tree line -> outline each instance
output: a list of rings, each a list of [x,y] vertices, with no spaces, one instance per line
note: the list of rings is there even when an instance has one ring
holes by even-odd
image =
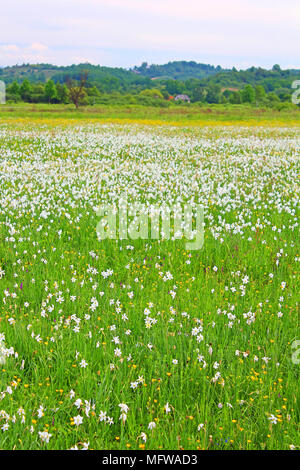
[[[81,105],[108,104],[140,104],[166,107],[171,105],[178,95],[185,95],[191,103],[223,104],[227,103],[234,104],[248,103],[258,106],[266,106],[280,108],[290,106],[292,90],[291,85],[293,81],[300,78],[300,70],[281,70],[277,64],[270,71],[253,67],[245,71],[225,70],[219,67],[207,66],[199,69],[200,64],[179,62],[180,67],[174,63],[164,66],[154,66],[148,67],[145,62],[140,68],[136,68],[131,71],[93,66],[89,64],[83,64],[66,67],[57,67],[45,64],[17,66],[0,69],[0,79],[4,79],[7,84],[7,102],[52,103],[72,103],[77,107]],[[189,78],[182,80],[162,76],[156,77],[142,76],[143,70],[145,74],[157,72],[155,68],[162,67],[164,73],[177,67],[183,73],[186,64],[186,72],[192,73],[193,67],[200,74],[199,70],[206,74],[204,78]],[[175,104],[179,104],[183,101],[178,100]]]

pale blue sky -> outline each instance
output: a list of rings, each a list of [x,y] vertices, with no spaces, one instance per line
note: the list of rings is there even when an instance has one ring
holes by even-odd
[[[292,0],[127,0],[4,0],[0,6],[0,66],[27,63],[46,62],[61,65],[83,62],[112,66],[131,67],[145,61],[149,63],[163,63],[174,60],[190,60],[228,67],[246,68],[252,65],[270,68],[275,63],[279,63],[283,68],[294,67],[300,68],[300,0]]]

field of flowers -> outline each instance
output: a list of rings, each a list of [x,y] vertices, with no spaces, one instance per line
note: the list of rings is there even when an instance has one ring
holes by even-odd
[[[299,289],[299,128],[243,127],[236,126],[184,127],[65,122],[58,120],[0,122],[0,449],[291,449],[299,447],[299,401],[300,342],[298,301]],[[124,193],[131,200],[147,204],[196,202],[204,207],[204,244],[201,250],[187,251],[183,240],[98,240],[96,229],[99,218],[95,210],[101,202],[116,203]]]

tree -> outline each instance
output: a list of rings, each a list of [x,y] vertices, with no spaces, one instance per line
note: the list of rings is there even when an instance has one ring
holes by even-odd
[[[169,79],[171,80],[166,80],[162,83],[165,85],[166,89],[170,95],[172,95],[183,94],[185,91],[185,85],[184,83],[177,80],[173,80]]]
[[[192,97],[192,102],[205,102],[207,94],[207,90],[202,86],[197,86],[192,90],[191,99]]]
[[[281,101],[291,101],[291,90],[288,88],[283,87],[278,89],[277,88],[276,93],[277,95]]]
[[[280,100],[278,96],[277,96],[275,92],[270,92],[267,96],[268,100],[271,104],[278,103]]]
[[[32,89],[30,82],[26,79],[22,82],[22,84],[20,88],[20,94],[23,101],[29,102],[31,101],[31,97]]]
[[[45,94],[45,85],[42,83],[34,83],[32,86],[31,98],[31,102],[35,103],[44,102],[45,102],[46,99]]]
[[[206,102],[211,103],[219,103],[220,101],[220,86],[215,84],[210,84],[207,88]]]
[[[88,74],[86,71],[81,74],[79,83],[73,81],[69,79],[67,80],[67,84],[69,92],[69,97],[70,101],[76,106],[77,110],[79,106],[83,101],[86,96],[85,85],[87,81]]]
[[[243,89],[241,93],[242,95],[242,101],[245,103],[253,103],[255,99],[255,92],[252,86],[248,84]]]
[[[45,96],[48,101],[49,104],[55,99],[57,98],[57,91],[55,83],[54,84],[53,80],[49,80],[46,82],[45,89]]]
[[[272,72],[273,71],[281,72],[281,68],[279,64],[274,64],[272,68]]]
[[[168,100],[170,96],[168,92],[165,87],[162,87],[161,90],[160,89],[162,95],[165,100]]]
[[[9,89],[12,94],[20,94],[20,88],[19,84],[15,81],[10,85]]]
[[[229,98],[229,102],[233,104],[241,104],[242,101],[241,94],[239,91],[234,91],[230,94]]]
[[[160,90],[156,89],[146,89],[142,91],[141,91],[140,95],[143,96],[151,98],[156,98],[163,99],[163,96]]]
[[[261,85],[256,85],[255,90],[255,100],[258,102],[260,102],[265,98],[266,94],[264,87]]]
[[[12,100],[16,102],[20,100],[21,98],[20,92],[20,88],[19,84],[15,81],[13,83],[7,86],[6,90],[7,100]]]
[[[86,92],[87,94],[89,99],[89,103],[92,105],[94,105],[96,101],[100,96],[100,93],[97,87],[95,86],[93,86],[88,88],[87,87]]]
[[[56,85],[57,93],[57,98],[60,103],[68,103],[69,101],[69,91],[66,85],[67,84],[62,84],[58,82]]]

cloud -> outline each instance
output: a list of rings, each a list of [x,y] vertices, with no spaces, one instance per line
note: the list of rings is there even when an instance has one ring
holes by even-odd
[[[19,46],[14,44],[0,45],[0,57],[5,61],[10,64],[33,63],[44,62],[47,56],[40,53],[48,48],[42,45],[37,43],[33,43],[32,45],[28,46]]]
[[[38,52],[47,50],[48,49],[47,46],[44,45],[39,43],[32,43],[30,47],[31,50],[34,51],[38,51]]]
[[[17,45],[11,44],[7,44],[9,45],[4,45],[2,46],[3,52],[10,53],[18,53],[20,49],[19,48]]]
[[[297,63],[300,37],[300,3],[296,0],[271,0],[204,0],[108,0],[43,0],[43,9],[37,0],[9,0],[0,18],[0,65],[19,63],[23,61],[44,61],[59,64],[77,63],[81,58],[91,62],[117,66],[131,66],[143,60],[160,63],[167,60],[184,59],[230,66],[248,63],[255,65],[269,66],[276,62],[284,66],[291,63]]]

